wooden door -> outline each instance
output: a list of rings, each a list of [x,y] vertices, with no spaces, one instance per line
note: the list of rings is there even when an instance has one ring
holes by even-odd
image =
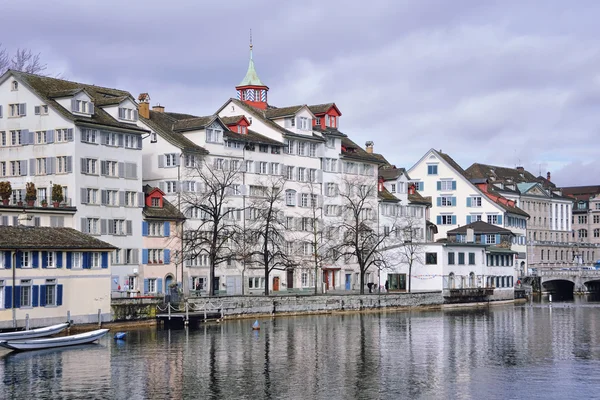
[[[292,269],[288,269],[290,270],[287,270],[287,288],[289,289],[294,288],[294,272]]]
[[[279,277],[274,277],[273,280],[273,291],[279,291],[279,287],[280,281]]]

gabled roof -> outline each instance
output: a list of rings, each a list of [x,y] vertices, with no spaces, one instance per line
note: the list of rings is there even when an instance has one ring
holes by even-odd
[[[64,118],[75,123],[88,124],[117,128],[143,133],[148,131],[133,124],[123,123],[114,118],[100,107],[95,107],[95,111],[93,115],[88,116],[82,115],[75,115],[58,103],[55,99],[59,97],[71,96],[84,90],[90,96],[94,103],[99,102],[106,101],[107,98],[126,97],[132,98],[131,94],[126,91],[96,86],[22,72],[10,70],[5,73],[4,77],[12,75],[20,82],[34,92],[44,102],[54,110],[61,114]]]
[[[382,190],[378,191],[378,196],[380,200],[388,202],[394,202],[396,203],[401,201],[391,193],[384,187]]]
[[[447,231],[447,235],[466,234],[468,229],[473,229],[475,234],[497,234],[514,235],[514,233],[507,229],[494,225],[488,223],[483,221],[478,221]]]
[[[487,184],[487,193],[484,189],[482,192],[488,199],[509,213],[526,217],[530,217],[530,215],[521,209],[515,206],[510,205],[508,200],[503,196],[503,194],[496,190],[492,184]],[[495,200],[487,194],[491,194],[492,196],[499,197],[506,200],[506,203],[501,200]]]
[[[407,173],[405,169],[406,168],[383,168],[378,171],[378,175],[384,179],[385,180],[394,180],[398,178],[403,174],[407,177],[408,181],[410,178]]]
[[[186,219],[183,213],[182,213],[171,203],[167,199],[163,197],[163,208],[156,207],[152,207],[144,206],[143,211],[143,216],[148,219],[174,220],[178,221],[182,221]],[[161,190],[149,185],[145,185],[143,188],[145,195],[148,196],[156,190]]]
[[[279,118],[283,117],[292,116],[294,115],[304,107],[304,105],[294,105],[296,106],[291,106],[279,108],[271,106],[265,110],[265,117],[271,119]]]
[[[600,193],[600,185],[591,185],[587,186],[581,186],[563,187],[562,189],[563,195],[571,196],[576,198],[579,200],[587,200],[596,195]]]
[[[181,149],[185,153],[209,154],[207,150],[193,142],[180,133],[173,132],[172,129],[173,124],[176,120],[169,115],[171,114],[153,111],[149,111],[149,119],[144,118],[141,116],[139,117],[141,121],[157,133],[158,135],[169,143]]]
[[[309,105],[308,107],[312,113],[316,115],[319,114],[323,114],[330,110],[332,107],[336,109],[337,113],[341,116],[342,114],[339,109],[336,105],[335,103],[325,103],[323,104],[313,105]]]
[[[87,234],[71,228],[55,227],[3,226],[0,226],[0,250],[21,250],[28,249],[37,250],[65,250],[69,249],[92,250],[103,250],[110,251],[117,248],[116,247]]]
[[[180,119],[174,122],[173,127],[173,132],[182,132],[194,130],[200,130],[205,128],[211,124],[220,117],[213,115],[210,116],[205,116],[186,119]]]
[[[432,201],[431,196],[423,197],[419,192],[415,191],[415,193],[409,193],[408,195],[408,199],[411,204],[419,204],[423,205],[432,206]]]
[[[325,128],[318,126],[314,126],[312,130],[320,133],[325,136],[342,137],[346,137],[348,136],[337,129],[338,128],[326,127]]]
[[[237,116],[220,117],[221,121],[226,125],[231,125],[238,124],[242,119],[246,119],[247,120],[245,116],[243,115],[235,115]]]
[[[275,146],[283,146],[283,143],[270,138],[260,134],[252,130],[248,130],[246,134],[239,133],[228,130],[224,131],[224,136],[236,141],[240,141],[250,143],[265,144],[269,144]]]
[[[477,163],[473,163],[466,171],[471,178],[486,178],[491,180],[510,181],[517,183],[524,183],[537,182],[541,183],[545,186],[556,187],[553,183],[543,178],[537,177],[525,169],[521,170],[517,168],[513,168]]]
[[[345,137],[346,138],[342,138],[342,151],[341,155],[345,158],[353,159],[380,164],[381,163],[380,159],[368,153],[358,145],[349,138]]]
[[[189,114],[182,113],[168,112],[164,112],[164,114],[166,114],[170,117],[175,120],[179,120],[188,119],[198,118],[198,116]]]
[[[129,96],[117,96],[115,97],[108,97],[101,99],[96,100],[95,105],[98,106],[103,106],[120,104],[122,102],[128,99],[132,100],[133,101]]]

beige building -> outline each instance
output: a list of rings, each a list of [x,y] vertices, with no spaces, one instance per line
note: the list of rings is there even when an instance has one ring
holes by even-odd
[[[99,313],[102,321],[111,321],[110,292],[111,270],[108,255],[115,247],[71,228],[61,228],[26,226],[27,215],[20,218],[20,226],[0,226],[0,329],[5,328],[24,327],[28,318],[32,328],[65,322],[69,319],[75,323],[97,323]]]
[[[600,257],[600,186],[581,186],[579,187],[569,187],[563,188],[564,193],[573,197],[575,202],[572,220],[572,239],[577,245],[575,252],[572,256],[585,264],[595,263]]]

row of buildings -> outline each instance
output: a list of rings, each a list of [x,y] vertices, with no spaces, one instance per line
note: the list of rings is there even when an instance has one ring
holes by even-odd
[[[9,182],[13,191],[6,195],[0,183],[0,229],[38,230],[47,227],[72,233],[75,244],[59,243],[36,252],[37,268],[32,264],[34,253],[25,255],[18,248],[29,235],[5,235],[22,241],[5,244],[0,281],[0,308],[12,311],[11,320],[24,318],[14,312],[16,287],[34,285],[37,290],[19,290],[21,314],[35,303],[40,307],[41,288],[51,279],[57,286],[75,284],[82,293],[94,293],[93,312],[109,313],[111,297],[163,294],[179,282],[184,292],[199,296],[212,288],[216,294],[251,294],[324,290],[358,290],[367,283],[386,284],[392,290],[491,288],[496,298],[511,298],[515,280],[532,269],[592,262],[597,255],[591,239],[595,234],[593,210],[584,229],[572,221],[581,210],[570,192],[556,187],[548,177],[535,177],[523,169],[475,164],[464,170],[449,155],[431,148],[411,169],[397,168],[375,151],[372,141],[361,147],[344,134],[340,123],[342,112],[335,103],[275,107],[268,103],[269,88],[257,76],[251,52],[247,74],[236,88],[236,97],[227,100],[210,115],[203,116],[174,112],[163,106],[151,106],[147,92],[135,99],[129,92],[14,71],[0,76],[0,182]],[[271,221],[277,235],[269,251],[259,251],[265,220]],[[79,260],[89,268],[59,268],[56,260]],[[76,293],[64,287],[59,305],[57,293],[44,307],[64,305],[63,297]],[[357,238],[368,236],[360,249],[348,240],[355,221]],[[366,266],[363,252],[375,243],[379,249]],[[80,235],[98,240],[93,246],[75,236]],[[217,250],[209,251],[213,233]],[[272,219],[265,218],[265,209],[274,211]],[[80,279],[85,273],[100,280]],[[53,231],[40,230],[41,234],[53,237]],[[265,262],[271,274],[265,281]],[[55,307],[56,318],[65,310]],[[586,198],[586,210],[594,203]],[[217,264],[212,277],[210,264]]]

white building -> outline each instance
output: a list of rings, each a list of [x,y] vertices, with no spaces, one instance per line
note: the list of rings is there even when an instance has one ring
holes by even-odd
[[[77,209],[73,218],[65,218],[61,224],[91,234],[119,248],[112,253],[114,289],[132,280],[138,271],[141,242],[142,210],[144,199],[142,191],[142,135],[148,132],[137,126],[137,105],[128,92],[8,70],[0,79],[0,181],[9,181],[14,189],[9,204],[17,207],[24,201],[26,184],[35,183],[38,206],[44,200],[53,203],[51,192],[54,185],[62,186],[63,204]],[[40,223],[52,224],[51,218],[41,218]]]
[[[431,149],[408,171],[419,192],[424,196],[432,196],[431,220],[438,226],[439,238],[444,238],[449,230],[478,221],[482,221],[509,229],[515,234],[513,241],[513,250],[518,253],[518,267],[524,274],[527,270],[526,261],[526,237],[528,214],[517,206],[516,202],[501,195],[485,180],[471,180],[469,174],[465,171],[447,154]],[[495,238],[490,236],[487,244],[493,245]]]

